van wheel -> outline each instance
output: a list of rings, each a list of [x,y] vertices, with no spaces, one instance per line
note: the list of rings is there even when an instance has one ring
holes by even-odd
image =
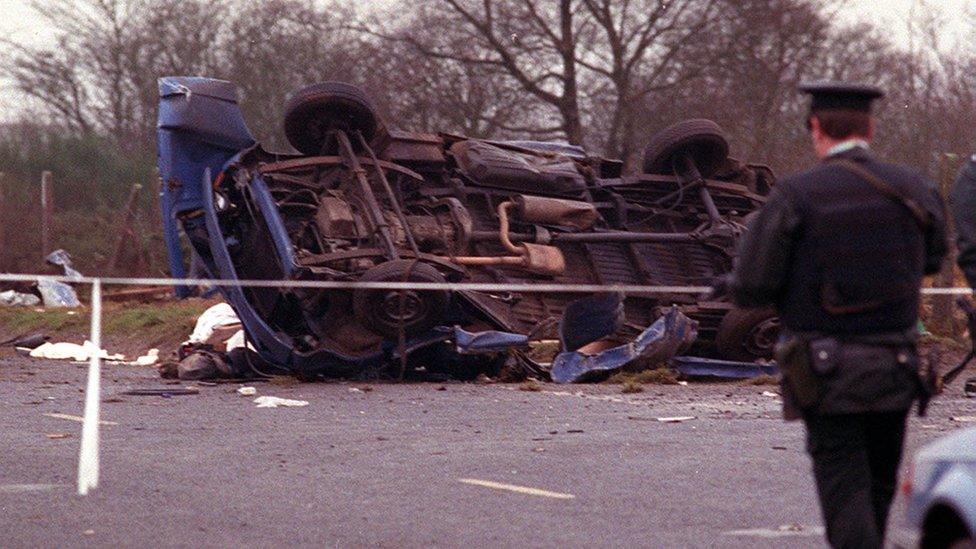
[[[398,337],[401,325],[407,336],[429,330],[442,322],[448,310],[450,302],[450,293],[443,290],[382,290],[356,289],[353,294],[353,312],[356,319],[365,327],[385,337],[392,339]],[[410,260],[393,260],[378,265],[366,271],[359,280],[363,282],[403,282],[442,283],[446,282],[445,278],[431,265]]]
[[[715,343],[719,356],[728,360],[750,362],[760,359],[772,359],[774,352],[774,348],[780,332],[780,321],[774,310],[768,309],[734,309],[725,315],[720,323],[716,337]]]
[[[647,174],[674,175],[674,161],[682,155],[690,155],[702,177],[707,178],[715,174],[728,158],[729,152],[729,144],[724,132],[718,124],[708,119],[693,119],[677,123],[655,134],[645,148],[643,158],[643,172]]]
[[[382,124],[376,108],[363,89],[356,86],[340,82],[327,82],[306,87],[295,92],[285,105],[284,131],[289,143],[296,149],[306,155],[335,154],[338,149],[334,143],[323,149],[329,132],[335,130],[343,130],[350,133],[360,131],[367,142],[371,141],[380,131]],[[358,139],[352,139],[353,146],[358,147]]]

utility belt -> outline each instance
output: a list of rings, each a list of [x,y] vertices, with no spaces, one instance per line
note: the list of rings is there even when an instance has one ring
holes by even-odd
[[[908,409],[916,398],[920,400],[919,413],[923,416],[925,406],[935,390],[934,379],[929,374],[930,368],[921,366],[916,344],[917,333],[912,331],[848,336],[808,333],[804,334],[786,333],[776,347],[776,358],[783,374],[783,387],[786,399],[791,397],[802,411],[826,415],[855,413],[895,411]]]

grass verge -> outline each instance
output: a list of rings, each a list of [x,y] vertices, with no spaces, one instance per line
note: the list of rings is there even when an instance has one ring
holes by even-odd
[[[192,331],[200,314],[216,302],[211,300],[186,300],[146,303],[103,303],[103,337],[108,347],[137,351],[154,347],[174,345],[187,338]],[[0,308],[0,341],[31,333],[43,333],[51,336],[52,341],[68,341],[78,343],[89,337],[91,317],[89,308],[81,308],[72,310],[17,307]],[[164,353],[172,349],[163,348]]]

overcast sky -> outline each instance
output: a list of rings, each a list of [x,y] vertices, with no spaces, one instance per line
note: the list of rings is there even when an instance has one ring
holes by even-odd
[[[963,17],[953,17],[965,9],[967,5],[976,4],[976,0],[847,0],[848,6],[843,12],[843,16],[852,21],[869,21],[889,30],[893,35],[907,41],[907,27],[905,22],[914,7],[928,5],[930,9],[938,9],[950,19],[947,26],[947,36],[965,32]],[[29,7],[29,0],[0,0],[0,36],[6,36],[28,43],[41,43],[50,38],[51,32]],[[395,4],[397,0],[385,0],[391,4]],[[416,0],[401,0],[405,2]]]
[[[907,21],[913,10],[924,9],[935,10],[946,19],[945,30],[947,43],[976,30],[968,28],[965,19],[960,15],[967,7],[976,5],[976,0],[847,0],[847,7],[842,10],[840,16],[851,22],[865,21],[870,22],[883,29],[898,41],[907,45],[909,35]],[[51,40],[52,32],[29,6],[29,0],[0,0],[0,35],[26,44],[41,45]],[[8,94],[6,102],[0,95],[0,120],[8,118],[13,108]],[[398,0],[375,0],[395,4]],[[399,0],[405,2],[418,0]],[[4,83],[0,81],[0,90]]]

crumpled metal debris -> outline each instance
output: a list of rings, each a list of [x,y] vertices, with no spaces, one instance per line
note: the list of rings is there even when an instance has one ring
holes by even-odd
[[[35,295],[27,293],[22,293],[12,290],[8,290],[0,293],[0,305],[5,306],[36,306],[42,301]]]
[[[588,378],[623,368],[641,358],[649,364],[662,364],[685,349],[697,338],[697,323],[680,312],[675,306],[671,309],[640,334],[634,341],[591,354],[586,353],[583,346],[579,350],[565,351],[557,355],[552,365],[551,378],[558,383],[568,383],[584,381]],[[564,332],[562,340],[567,341],[568,337]]]
[[[686,376],[703,377],[711,377],[729,379],[749,379],[765,375],[774,376],[779,374],[779,368],[775,363],[761,364],[762,363],[728,361],[696,357],[679,356],[671,358],[669,362],[671,367]]]
[[[74,308],[82,306],[75,291],[71,286],[65,283],[44,278],[40,278],[37,283],[37,288],[42,297],[45,307],[53,307]],[[50,264],[62,267],[64,276],[77,280],[82,279],[82,274],[73,268],[69,254],[64,249],[58,249],[48,255],[45,260]]]
[[[453,338],[458,353],[464,355],[486,353],[503,352],[513,348],[527,347],[529,339],[527,335],[498,331],[469,332],[455,325],[453,329]]]
[[[64,249],[59,249],[50,253],[45,259],[47,263],[62,267],[65,276],[75,280],[79,280],[83,278],[82,274],[73,267],[70,256]]]
[[[70,285],[57,281],[43,278],[38,280],[37,288],[42,297],[44,306],[52,308],[76,308],[82,306],[74,289]]]

